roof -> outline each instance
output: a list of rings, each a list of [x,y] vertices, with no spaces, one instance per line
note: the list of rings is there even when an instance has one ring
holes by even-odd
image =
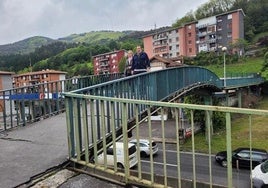
[[[150,62],[151,62],[156,59],[157,60],[166,64],[170,64],[174,62],[170,59],[161,57],[162,56],[156,55],[154,56],[151,58],[150,57]]]
[[[232,10],[228,12],[220,13],[222,14],[215,15],[216,17],[229,14],[232,13],[241,11],[244,17],[245,15],[245,14],[243,10],[244,9],[235,9],[237,10]]]
[[[154,61],[152,60],[157,60],[166,64],[168,68],[169,67],[174,67],[183,66],[183,57],[168,58],[164,58],[158,55],[153,56],[151,59],[150,57],[150,62]]]
[[[60,71],[47,69],[45,70],[33,72],[23,73],[24,74],[15,75],[14,77],[26,76],[30,75],[34,75],[47,74],[47,73],[50,74],[67,74],[67,72]]]
[[[0,71],[0,75],[11,75],[16,74],[14,72]]]
[[[119,52],[123,52],[121,51],[125,52],[127,51],[123,49],[121,50],[111,51],[106,53],[100,54],[93,56],[92,57],[92,58],[101,56],[106,55],[114,54]]]

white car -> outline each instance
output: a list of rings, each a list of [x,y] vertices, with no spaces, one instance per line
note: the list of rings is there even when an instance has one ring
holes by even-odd
[[[118,168],[125,168],[124,154],[125,154],[124,150],[124,146],[123,142],[116,142],[116,160],[117,158],[116,164]],[[138,163],[137,158],[137,152],[136,147],[134,144],[128,143],[128,147],[129,163],[129,168],[131,168],[135,166]],[[107,166],[114,166],[115,155],[114,154],[113,150],[113,146],[110,146],[107,150],[107,156],[106,154],[107,160]],[[98,164],[104,165],[105,157],[104,153],[102,151],[102,153],[98,155]]]
[[[140,155],[143,157],[149,156],[150,154],[150,144],[149,140],[145,139],[139,139],[139,146],[138,145],[138,140],[136,139],[132,139],[134,140],[130,140],[129,142],[136,145],[138,147],[139,147],[140,151]],[[155,141],[152,140],[151,143],[152,141],[152,154],[155,155],[158,151],[158,146]]]
[[[253,187],[258,188],[268,187],[268,160],[266,160],[266,161],[258,165],[253,169],[251,174],[253,182]]]

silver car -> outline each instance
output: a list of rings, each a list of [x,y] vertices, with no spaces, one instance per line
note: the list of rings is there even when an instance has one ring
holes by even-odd
[[[259,188],[268,187],[268,160],[266,160],[266,161],[262,163],[259,165],[258,165],[253,169],[251,174],[253,182],[253,187],[255,188]]]
[[[149,140],[145,139],[139,139],[139,147],[138,144],[138,140],[136,139],[132,139],[134,140],[130,140],[129,142],[135,144],[137,148],[138,146],[140,150],[140,155],[143,157],[149,156],[150,154],[150,144]],[[152,141],[152,154],[155,155],[158,151],[158,146],[155,141],[152,140],[151,143]]]

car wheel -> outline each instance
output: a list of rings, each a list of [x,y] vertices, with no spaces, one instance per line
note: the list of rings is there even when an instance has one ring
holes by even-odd
[[[227,167],[227,161],[225,160],[224,159],[221,163],[221,164],[223,167]]]
[[[146,157],[147,156],[146,152],[142,151],[141,151],[140,155],[142,156],[140,157]]]
[[[117,167],[121,169],[125,169],[124,168],[123,164],[119,163],[117,163]]]

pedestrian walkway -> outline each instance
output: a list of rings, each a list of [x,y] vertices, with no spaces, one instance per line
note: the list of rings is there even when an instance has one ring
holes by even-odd
[[[0,150],[1,148],[0,157],[0,187],[3,188],[15,187],[27,181],[32,177],[45,171],[48,169],[59,165],[66,161],[68,156],[68,152],[65,119],[65,113],[22,127],[19,127],[10,131],[0,133]]]

